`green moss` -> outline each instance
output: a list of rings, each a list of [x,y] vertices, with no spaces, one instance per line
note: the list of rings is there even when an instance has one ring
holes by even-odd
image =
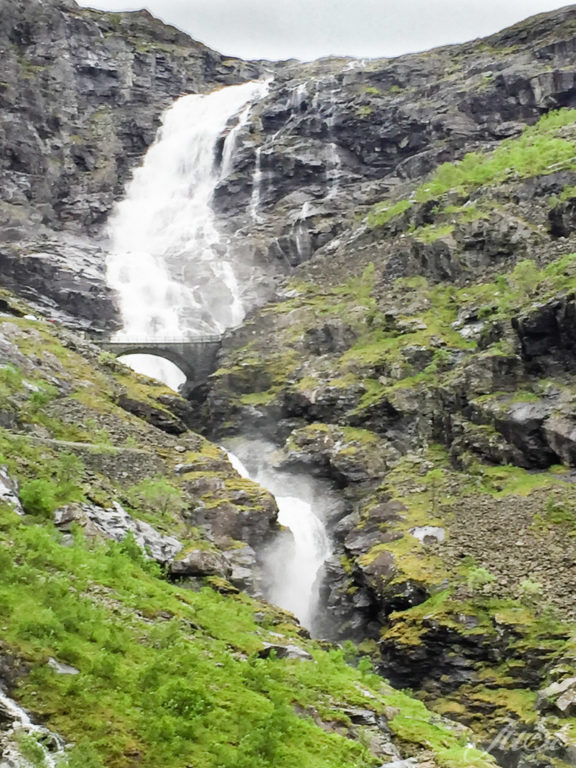
[[[443,725],[438,718],[431,717],[423,704],[412,699],[402,692],[395,692],[387,697],[388,706],[398,708],[398,713],[390,723],[390,731],[407,743],[423,741],[436,752],[439,764],[448,768],[487,768],[491,766],[496,766],[496,762],[489,756],[475,749],[468,744],[465,737],[446,740],[443,733]]]
[[[521,136],[503,141],[493,153],[470,153],[457,163],[445,163],[436,170],[429,181],[421,185],[410,200],[401,200],[393,204],[383,203],[375,205],[366,218],[367,225],[371,228],[381,226],[408,210],[415,202],[421,203],[436,199],[451,191],[467,194],[477,187],[500,184],[511,178],[525,178],[574,168],[576,143],[573,136],[573,127],[576,122],[576,110],[563,109],[544,115],[535,126],[527,127]],[[570,138],[558,137],[559,132],[568,128]]]
[[[482,477],[482,487],[484,491],[496,498],[500,498],[513,495],[518,496],[526,496],[535,490],[543,488],[551,488],[563,485],[561,473],[553,470],[539,471],[530,471],[514,466],[490,466],[475,464],[472,469],[478,475]],[[565,472],[565,468],[561,467],[562,473]]]
[[[407,211],[411,208],[413,203],[408,200],[402,200],[392,204],[381,203],[372,208],[366,218],[366,223],[369,228],[376,228],[384,225]]]
[[[274,401],[275,397],[274,393],[269,391],[262,392],[256,392],[242,395],[240,398],[240,402],[245,405],[262,406],[270,405]]]
[[[454,231],[454,224],[437,224],[420,227],[409,234],[413,237],[421,242],[429,244],[448,236]]]
[[[439,724],[432,726],[434,715],[408,697],[383,688],[381,678],[348,667],[341,651],[323,651],[302,637],[296,640],[312,654],[311,662],[257,658],[256,654],[267,637],[266,622],[277,631],[295,633],[295,627],[274,621],[273,610],[264,609],[265,621],[258,627],[254,611],[263,609],[245,596],[231,594],[224,585],[192,592],[160,580],[130,547],[114,543],[89,545],[78,535],[71,546],[61,546],[58,535],[41,526],[27,525],[6,510],[0,511],[0,560],[3,568],[0,586],[5,648],[26,656],[29,672],[14,693],[22,703],[44,717],[48,726],[75,743],[73,758],[89,746],[104,764],[116,768],[132,765],[134,750],[138,750],[140,765],[175,767],[187,763],[203,768],[228,768],[269,765],[290,768],[296,764],[319,768],[366,768],[380,764],[358,742],[321,730],[312,719],[298,716],[294,710],[326,712],[331,721],[343,719],[338,713],[347,705],[382,710],[388,705],[400,710],[392,722],[393,731],[420,748],[429,747],[438,755],[439,765],[450,766],[451,752],[458,747],[458,737]],[[78,676],[57,675],[45,663],[49,655],[78,667]],[[414,711],[427,725],[420,736],[408,726]]]

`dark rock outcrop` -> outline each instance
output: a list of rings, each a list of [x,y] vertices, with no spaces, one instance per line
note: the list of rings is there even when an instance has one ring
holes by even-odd
[[[162,111],[182,94],[206,91],[216,86],[237,83],[259,75],[261,66],[223,57],[182,32],[159,21],[148,12],[108,13],[79,8],[72,0],[31,1],[5,0],[0,21],[0,95],[2,151],[0,166],[2,173],[2,230],[42,225],[55,229],[72,229],[81,233],[99,231],[133,167],[154,139]]]
[[[78,7],[73,0],[4,0],[0,22],[0,238],[5,243],[0,253],[2,284],[41,306],[60,321],[89,329],[113,330],[118,324],[117,310],[103,275],[104,255],[86,239],[86,235],[100,235],[116,198],[120,196],[129,175],[153,141],[163,112],[177,97],[259,77],[263,65],[225,57],[153,17],[149,12],[107,13]],[[63,231],[76,234],[75,242],[58,234]]]

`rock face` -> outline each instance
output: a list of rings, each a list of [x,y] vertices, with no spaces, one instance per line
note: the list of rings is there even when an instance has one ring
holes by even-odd
[[[113,508],[106,509],[86,504],[72,504],[54,511],[54,520],[56,527],[65,532],[69,532],[74,524],[84,529],[88,537],[100,536],[121,542],[130,534],[146,556],[150,557],[161,565],[166,565],[174,560],[183,547],[182,543],[173,537],[163,536],[150,525],[129,515],[120,504],[115,503]]]
[[[51,236],[45,235],[39,239],[0,243],[0,269],[2,273],[2,286],[30,301],[52,320],[80,330],[97,330],[112,331],[120,326],[115,296],[106,283],[105,272],[105,254],[101,248],[85,240],[76,238]]]
[[[19,489],[17,481],[10,476],[6,467],[0,467],[0,503],[6,504],[14,510],[19,515],[23,515],[24,511],[20,502],[18,494]]]
[[[225,578],[229,576],[231,570],[228,566],[224,557],[218,553],[198,550],[186,551],[183,556],[173,561],[170,565],[169,572],[172,577],[187,577],[220,576]]]
[[[162,112],[181,94],[200,92],[258,77],[262,65],[226,58],[151,16],[148,12],[104,13],[78,7],[73,0],[4,0],[0,22],[0,227],[2,284],[52,312],[55,318],[80,327],[113,330],[117,322],[117,311],[103,276],[104,253],[87,240],[87,235],[100,235],[109,213],[133,169],[155,137]]]
[[[2,191],[3,233],[22,226],[43,224],[53,229],[72,229],[81,233],[98,231],[134,165],[153,140],[161,112],[178,96],[248,79],[259,74],[259,66],[224,57],[152,17],[147,11],[122,14],[98,12],[80,8],[71,0],[53,0],[22,3],[15,0],[5,0],[0,24],[1,82]]]
[[[223,453],[188,431],[192,423],[215,434],[263,434],[281,447],[280,469],[325,477],[343,497],[345,510],[331,522],[335,548],[321,575],[326,635],[361,642],[380,671],[402,687],[410,686],[438,712],[470,725],[487,745],[511,719],[523,734],[562,734],[528,756],[501,746],[503,764],[525,768],[569,765],[572,753],[574,606],[564,597],[574,593],[576,425],[575,394],[576,114],[569,107],[576,106],[576,9],[570,6],[481,41],[421,54],[364,63],[343,59],[277,66],[269,91],[238,126],[235,157],[213,200],[221,229],[242,263],[262,266],[263,285],[250,286],[251,297],[276,295],[224,339],[221,366],[204,388],[192,393],[194,407],[133,377],[77,337],[26,316],[29,309],[1,296],[0,422],[13,457],[25,442],[23,506],[45,514],[50,482],[61,526],[75,522],[119,540],[129,531],[169,569],[172,580],[207,578],[221,590],[260,590],[259,550],[277,534],[275,502],[268,493],[236,477]],[[4,283],[59,318],[85,328],[114,328],[116,317],[103,281],[102,253],[81,239],[98,234],[132,167],[153,140],[162,110],[178,95],[259,76],[268,66],[225,59],[143,12],[117,15],[81,10],[70,0],[6,1],[0,21],[0,170],[0,262]],[[70,452],[82,461],[84,476],[68,487],[65,476]],[[349,709],[345,725],[380,723],[369,711]],[[293,644],[271,641],[259,655],[293,654]],[[142,517],[127,516],[115,503],[142,507]],[[41,496],[26,471],[39,473]],[[47,459],[54,464],[49,477],[40,471]],[[4,477],[6,499],[16,491]],[[154,513],[158,528],[141,520]]]
[[[348,59],[329,59],[307,64],[293,64],[276,72],[267,97],[255,106],[241,134],[233,171],[218,188],[214,205],[226,216],[240,252],[250,253],[277,270],[287,272],[339,238],[348,229],[358,211],[403,188],[443,162],[518,135],[526,123],[532,123],[545,111],[574,104],[576,87],[568,70],[576,55],[571,30],[575,11],[571,6],[479,42],[394,59],[359,62]],[[476,269],[489,263],[496,253],[518,252],[526,238],[517,229],[520,222],[503,222],[496,226],[479,221],[467,234],[468,263]],[[563,236],[569,224],[570,208],[566,203],[551,221],[556,236]],[[434,244],[435,262],[442,262],[442,242]]]
[[[343,236],[359,212],[445,161],[514,136],[546,110],[572,104],[575,87],[567,73],[576,54],[569,31],[574,12],[568,8],[477,43],[364,64],[346,58],[306,64],[275,65],[227,59],[143,12],[116,14],[81,9],[72,2],[7,0],[0,27],[0,97],[3,182],[0,188],[0,236],[14,243],[30,242],[18,253],[27,258],[40,252],[57,284],[62,283],[59,264],[71,256],[65,247],[54,247],[54,230],[99,236],[115,199],[154,138],[162,111],[177,97],[274,73],[268,96],[255,106],[238,134],[231,171],[221,183],[214,202],[240,262],[257,262],[269,279],[249,288],[253,302],[270,295],[270,276],[286,273]],[[426,263],[438,273],[480,268],[505,251],[518,253],[527,232],[517,232],[518,222],[501,221],[496,227],[477,221],[476,232],[468,232],[465,264],[454,266],[443,244],[412,245],[409,261]],[[113,329],[115,315],[101,275],[89,277],[92,295],[80,281],[69,289],[49,289],[49,276],[38,270],[35,290],[89,327]],[[563,237],[569,226],[569,206],[563,202],[549,222],[556,237]],[[86,250],[93,270],[102,265],[102,255]],[[52,248],[44,249],[35,241],[39,232],[53,241]],[[22,284],[16,276],[10,286]]]

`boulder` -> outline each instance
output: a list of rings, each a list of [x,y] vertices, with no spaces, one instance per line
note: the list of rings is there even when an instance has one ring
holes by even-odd
[[[265,642],[267,643],[263,643],[264,647],[257,655],[261,658],[269,658],[273,653],[277,658],[286,659],[294,659],[306,661],[312,660],[312,656],[305,650],[297,646],[291,644],[287,645],[274,644]]]
[[[256,552],[251,546],[246,545],[242,547],[225,551],[223,555],[230,568],[229,580],[233,585],[250,594],[254,594],[256,586],[256,575],[258,567]]]
[[[157,408],[145,402],[136,399],[126,394],[121,394],[118,398],[118,405],[123,409],[155,427],[169,434],[180,435],[186,432],[187,428],[180,418],[163,408]]]
[[[122,541],[128,534],[132,534],[136,542],[141,548],[144,554],[162,565],[169,563],[183,549],[183,544],[175,538],[162,535],[146,522],[131,517],[119,504],[115,502],[112,509],[107,509],[94,505],[80,503],[68,505],[59,509],[54,512],[54,523],[61,531],[69,532],[74,524],[78,525],[84,529],[88,537],[100,536],[117,541]]]
[[[571,677],[558,682],[553,683],[539,692],[538,698],[541,708],[545,709],[552,708],[565,717],[574,717],[576,714],[576,677]]]
[[[559,413],[551,416],[546,422],[544,426],[544,433],[552,451],[559,457],[562,462],[570,466],[576,466],[576,418],[571,414],[565,414]]]
[[[232,570],[226,559],[221,553],[205,550],[186,550],[183,554],[172,561],[168,567],[168,571],[171,577],[195,577],[218,576],[226,579],[231,574]]]
[[[18,496],[19,487],[17,481],[10,476],[6,467],[0,465],[0,502],[8,505],[19,515],[24,515],[24,510]]]

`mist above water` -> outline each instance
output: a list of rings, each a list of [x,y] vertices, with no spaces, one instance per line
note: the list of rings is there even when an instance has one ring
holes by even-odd
[[[238,130],[231,129],[224,144],[221,166],[216,163],[217,146],[230,121],[239,113],[239,125],[248,118],[249,106],[265,94],[269,83],[260,81],[229,87],[211,93],[181,97],[165,114],[157,138],[127,187],[125,197],[116,207],[109,222],[110,254],[107,264],[108,282],[119,296],[123,327],[116,335],[116,340],[153,341],[188,339],[208,334],[218,334],[241,323],[246,310],[237,265],[219,235],[211,203],[216,185],[230,171]],[[125,360],[138,371],[163,380],[176,390],[183,377],[168,364],[149,356],[131,356]]]
[[[233,170],[239,133],[248,119],[251,106],[267,92],[268,82],[252,82],[207,94],[181,97],[165,114],[159,134],[127,188],[125,199],[117,205],[109,224],[111,252],[108,262],[108,280],[119,296],[123,325],[115,339],[131,341],[176,341],[221,332],[242,322],[247,306],[242,296],[250,290],[249,278],[236,262],[234,253],[220,237],[211,203],[217,183]],[[272,464],[273,445],[261,442],[241,440],[235,443],[230,457],[239,472],[259,483],[277,497],[280,524],[289,527],[292,535],[282,535],[266,554],[267,599],[294,613],[306,627],[313,629],[318,597],[317,574],[331,552],[325,522],[335,502],[325,488],[313,480],[275,471]],[[176,390],[184,377],[173,365],[156,357],[131,355],[124,358],[135,370],[161,380]],[[256,161],[253,198],[249,209],[256,220],[262,171]],[[220,166],[216,164],[217,148],[223,134],[235,118],[236,123],[225,139]]]
[[[265,557],[265,567],[267,582],[266,597],[271,602],[291,612],[300,620],[301,624],[313,632],[319,597],[318,573],[331,553],[331,544],[326,527],[327,521],[333,518],[341,504],[326,484],[307,476],[291,474],[274,469],[274,446],[266,441],[239,439],[229,442],[229,456],[234,467],[240,474],[258,483],[274,495],[278,506],[280,524],[290,529],[292,536],[280,536],[275,544],[271,546]]]

